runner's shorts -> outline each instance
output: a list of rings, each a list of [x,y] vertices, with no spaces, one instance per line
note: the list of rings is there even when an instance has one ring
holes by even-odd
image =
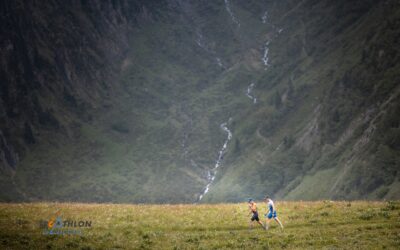
[[[272,212],[273,213],[270,212],[265,216],[269,219],[278,217],[277,216],[277,215],[276,211]]]
[[[259,219],[258,212],[253,212],[253,217],[252,215],[251,221],[255,221],[253,220],[258,221],[259,221]]]

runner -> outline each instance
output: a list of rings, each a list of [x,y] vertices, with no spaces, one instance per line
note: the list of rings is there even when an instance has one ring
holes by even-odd
[[[248,201],[249,205],[250,215],[252,214],[250,225],[250,228],[254,227],[253,226],[254,221],[256,221],[263,229],[264,227],[262,223],[259,218],[257,208],[257,206],[253,199],[250,198]]]
[[[278,220],[277,214],[274,203],[271,198],[267,195],[265,198],[266,204],[267,202],[268,210],[269,210],[268,214],[265,214],[266,219],[265,228],[267,231],[269,227],[269,223],[272,218],[279,224],[282,230],[283,230],[283,226],[279,219]]]

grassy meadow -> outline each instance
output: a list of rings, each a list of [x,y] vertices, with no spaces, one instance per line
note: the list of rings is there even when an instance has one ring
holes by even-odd
[[[272,222],[268,231],[256,226],[250,231],[247,204],[179,205],[140,205],[116,204],[47,203],[0,204],[0,249],[7,249],[280,249],[284,248],[291,249],[319,248],[334,249],[395,249],[400,247],[400,202],[341,202],[320,201],[316,202],[281,202],[277,203],[278,215],[286,228],[281,232],[276,222]],[[39,221],[48,221],[57,215],[63,220],[82,221],[91,221],[91,227],[69,228],[82,231],[80,235],[43,235],[44,228]],[[260,214],[265,213],[265,205],[258,203]]]

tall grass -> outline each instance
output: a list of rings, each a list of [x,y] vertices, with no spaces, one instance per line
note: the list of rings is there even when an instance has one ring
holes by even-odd
[[[400,202],[343,202],[320,201],[316,202],[277,202],[278,215],[285,227],[282,232],[276,223],[271,222],[268,232],[256,226],[250,230],[247,204],[179,205],[90,204],[72,203],[44,203],[0,204],[0,249],[7,249],[280,249],[284,248],[293,249],[317,248],[336,249],[397,249],[400,244]],[[91,221],[91,227],[75,228],[82,231],[82,235],[43,235],[44,228],[40,228],[40,220],[48,221],[58,212],[62,220]],[[260,215],[265,212],[266,206],[259,202]]]

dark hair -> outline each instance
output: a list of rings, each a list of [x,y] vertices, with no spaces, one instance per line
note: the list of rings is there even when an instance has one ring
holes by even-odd
[[[266,194],[265,199],[269,199],[270,197],[271,196],[267,195]]]

